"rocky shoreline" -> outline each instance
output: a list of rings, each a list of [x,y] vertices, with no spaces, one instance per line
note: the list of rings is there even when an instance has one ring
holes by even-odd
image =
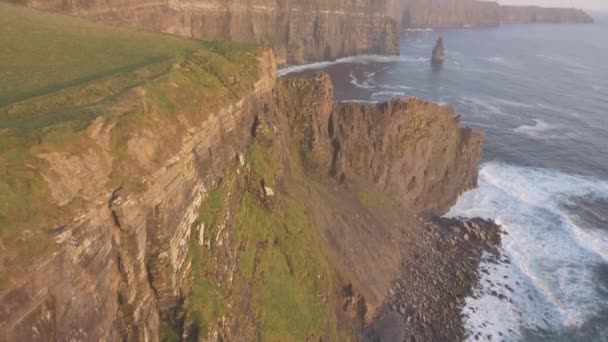
[[[495,222],[477,218],[468,220],[462,219],[435,218],[424,222],[425,229],[417,236],[409,236],[409,241],[414,241],[409,253],[404,259],[401,273],[394,281],[389,291],[388,298],[378,318],[362,331],[361,341],[460,341],[465,339],[466,333],[463,324],[462,308],[466,297],[471,295],[480,278],[479,265],[484,255],[499,256],[498,249],[501,243],[501,234],[505,234]]]

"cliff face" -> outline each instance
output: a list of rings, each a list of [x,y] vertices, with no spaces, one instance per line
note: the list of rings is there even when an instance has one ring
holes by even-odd
[[[109,1],[87,0],[67,1],[51,0],[24,0],[27,6],[47,10],[57,11],[109,23],[123,25],[199,39],[208,40],[224,39],[271,44],[277,52],[280,64],[290,64],[332,59],[352,55],[369,53],[398,54],[398,29],[394,20],[387,14],[384,1],[362,0],[339,0],[325,1],[319,0],[299,1],[291,0],[285,1],[263,0],[246,1],[242,0],[196,0],[192,1],[176,0],[113,0]]]
[[[477,26],[496,26],[500,24],[499,9],[500,6],[495,2],[491,2],[472,0],[406,0],[401,3],[402,9],[402,26],[408,28],[438,28],[461,27],[466,25]]]
[[[3,265],[22,263],[19,267],[3,268],[0,301],[0,330],[3,340],[157,340],[162,336],[215,340],[250,340],[260,336],[272,340],[318,338],[342,340],[356,329],[351,320],[366,320],[384,299],[393,276],[398,272],[407,233],[420,229],[417,215],[444,212],[459,193],[475,185],[481,150],[481,134],[460,127],[452,109],[416,99],[397,100],[377,105],[335,104],[329,77],[276,80],[276,61],[271,51],[245,52],[224,56],[201,51],[171,64],[170,71],[120,95],[109,97],[103,113],[74,134],[84,149],[60,148],[47,142],[54,129],[50,127],[29,150],[40,162],[38,178],[48,191],[46,209],[58,222],[31,223],[17,241],[22,245],[3,245]],[[29,245],[46,240],[45,254],[25,258]],[[7,109],[10,113],[22,110],[27,104],[19,103]],[[241,59],[255,69],[242,69],[235,61]]]
[[[396,0],[392,5],[395,13],[401,13],[401,22],[403,27],[410,28],[438,28],[472,26],[497,26],[503,23],[588,23],[594,20],[582,10],[569,8],[545,8],[534,6],[502,6],[495,2],[489,1],[467,0]]]
[[[19,251],[3,253],[3,261],[14,265],[1,278],[10,280],[0,296],[0,330],[5,341],[136,340],[159,340],[159,313],[174,308],[188,286],[188,249],[193,224],[198,214],[198,207],[211,186],[221,177],[227,166],[233,164],[238,152],[244,150],[255,108],[268,99],[275,82],[276,64],[273,54],[268,51],[258,56],[256,68],[259,76],[254,83],[242,78],[235,84],[236,76],[225,73],[220,77],[234,77],[232,93],[237,94],[240,87],[248,88],[243,97],[232,100],[230,105],[214,111],[210,101],[200,104],[184,101],[172,116],[163,108],[181,95],[190,96],[194,88],[202,86],[211,89],[200,77],[208,77],[199,68],[206,65],[216,67],[213,55],[194,55],[184,62],[174,65],[169,75],[135,88],[113,100],[106,110],[109,116],[97,118],[82,134],[83,145],[89,147],[77,153],[57,150],[38,155],[49,162],[40,175],[47,184],[50,194],[46,210],[70,212],[73,217],[49,228],[47,221],[40,227],[30,226],[30,231],[51,241],[43,256],[33,264],[17,266],[17,260],[27,253],[28,242],[23,240]],[[140,113],[146,113],[154,123],[138,132],[127,130],[127,123],[135,118]],[[167,87],[186,90],[179,94],[167,92],[161,106],[153,100],[154,92]],[[138,183],[133,186],[129,180],[112,186],[113,173],[122,173]],[[116,133],[129,141],[124,145],[115,145]],[[214,91],[215,96],[222,98],[226,93]],[[84,205],[74,208],[79,201]]]
[[[593,18],[582,10],[571,8],[545,8],[534,6],[500,6],[500,17],[502,23],[585,23],[593,22]]]

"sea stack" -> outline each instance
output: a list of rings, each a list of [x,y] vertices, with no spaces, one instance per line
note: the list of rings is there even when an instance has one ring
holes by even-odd
[[[431,64],[442,64],[445,60],[445,50],[443,44],[443,37],[439,37],[437,41],[435,46],[433,50],[431,62],[433,63]]]

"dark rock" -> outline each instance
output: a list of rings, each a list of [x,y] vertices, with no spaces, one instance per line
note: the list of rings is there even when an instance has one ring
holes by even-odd
[[[445,50],[443,44],[443,37],[440,37],[437,41],[435,46],[433,50],[431,62],[433,63],[431,64],[443,64],[445,60]]]

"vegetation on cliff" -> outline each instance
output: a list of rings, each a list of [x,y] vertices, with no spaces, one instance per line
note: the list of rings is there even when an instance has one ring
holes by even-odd
[[[265,341],[336,340],[345,341],[353,339],[358,326],[345,320],[343,310],[342,279],[328,257],[318,233],[319,229],[311,219],[312,207],[323,203],[310,203],[306,199],[308,177],[300,146],[285,140],[284,132],[278,133],[269,120],[282,113],[273,112],[257,120],[252,132],[254,139],[240,159],[241,164],[228,170],[215,188],[210,191],[200,207],[198,218],[194,223],[189,254],[192,265],[192,285],[184,304],[169,321],[173,323],[174,336],[185,336],[189,339],[213,339],[217,337],[240,340],[260,339]],[[235,248],[235,262],[232,266],[225,253]],[[225,269],[232,267],[235,272],[226,277]],[[238,321],[238,326],[230,326],[226,321]]]
[[[234,43],[203,43],[154,34],[143,33],[89,23],[79,19],[0,4],[10,15],[2,16],[0,22],[7,30],[0,38],[4,52],[0,57],[0,95],[0,210],[0,238],[5,249],[0,266],[0,288],[10,280],[8,273],[18,270],[17,265],[26,265],[50,252],[53,230],[60,229],[69,218],[77,217],[96,195],[92,190],[106,192],[121,186],[141,191],[146,188],[141,178],[149,172],[137,159],[143,155],[155,164],[161,163],[172,155],[191,123],[204,120],[205,116],[236,101],[252,88],[257,76],[257,59],[261,49],[250,45]],[[164,138],[173,142],[155,146],[153,151],[134,153],[131,138],[143,135],[150,139]],[[72,176],[90,171],[98,175],[98,179],[77,179]],[[96,141],[104,139],[104,149],[100,151]],[[166,132],[169,122],[178,131]]]

